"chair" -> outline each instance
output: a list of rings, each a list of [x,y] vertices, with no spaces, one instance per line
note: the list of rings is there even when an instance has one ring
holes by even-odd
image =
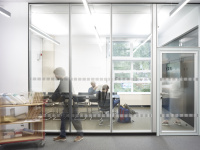
[[[110,112],[110,93],[103,92],[99,92],[97,95],[98,100],[99,110],[101,113],[101,117],[99,125],[103,125],[103,114],[107,114],[105,113]],[[113,104],[113,109],[111,110],[113,110],[115,106],[120,105],[120,100],[118,95],[114,95],[112,96],[113,98],[113,102],[112,100]],[[115,119],[115,115],[114,114],[113,119]],[[115,114],[116,114],[115,110],[114,113]]]
[[[99,111],[98,98],[96,96],[92,95],[89,96],[89,100],[91,111],[91,115],[90,120],[92,120],[93,116],[94,111],[95,112],[99,112]],[[93,106],[97,106],[98,108],[97,110],[93,111],[92,108]]]
[[[48,92],[48,95],[46,95],[46,99],[47,98],[51,99],[48,101],[49,102],[45,104],[45,107],[52,107],[52,111],[50,111],[46,113],[45,114],[45,120],[51,120],[49,119],[56,120],[60,120],[61,117],[59,116],[63,113],[60,113],[59,108],[59,107],[63,107],[64,103],[63,105],[63,102],[53,102],[51,98],[53,94],[53,92]],[[69,93],[63,92],[65,93],[60,94],[62,95],[63,98],[64,96],[65,102],[68,98],[69,100]]]
[[[93,113],[95,112],[99,112],[98,101],[99,100],[95,97],[97,96],[91,95],[89,93],[85,92],[79,92],[78,95],[82,95],[87,96],[85,97],[89,100],[89,104],[91,111],[90,110],[91,115],[90,120],[93,118]],[[98,108],[98,110],[94,111],[92,109],[93,106],[97,106]]]
[[[103,114],[109,113],[110,111],[110,98],[108,93],[107,92],[103,92],[99,91],[97,94],[98,102],[99,110],[101,114],[101,117],[99,121],[101,122],[99,124],[100,126],[103,125],[103,120],[104,122],[103,118]]]
[[[73,96],[73,100],[76,104],[77,103],[78,106],[82,105],[80,106],[86,106],[87,108],[87,112],[81,112],[77,115],[80,116],[81,113],[87,113],[88,115],[88,103],[86,101],[86,96],[84,95],[75,95]],[[86,120],[87,117],[86,117],[83,119],[77,118],[77,117],[76,115],[74,120]]]
[[[81,96],[85,96],[85,101],[81,103],[84,104],[87,108],[87,115],[88,113],[88,104],[89,104],[86,100],[89,98],[89,94],[86,92],[79,92],[78,95]],[[84,111],[84,113],[85,113],[85,112]]]

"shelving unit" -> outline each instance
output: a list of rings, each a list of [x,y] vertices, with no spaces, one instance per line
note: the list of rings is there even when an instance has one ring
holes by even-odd
[[[38,141],[38,146],[44,146],[45,144],[44,137],[45,139],[44,126],[44,104],[42,103],[34,103],[32,104],[28,104],[10,105],[0,105],[0,145],[10,143],[22,142],[29,141]],[[27,118],[24,120],[19,120],[12,122],[3,122],[3,119],[2,119],[5,114],[6,110],[9,107],[28,107]],[[5,139],[3,135],[6,130],[5,130],[8,125],[12,125],[14,126],[16,124],[28,124],[28,128],[34,131],[33,134],[24,134],[20,137],[6,138]],[[35,116],[35,112],[31,110],[37,110],[41,109],[40,114],[42,114],[40,118],[37,117],[39,116]],[[30,116],[30,112],[32,111],[33,115],[31,114]]]

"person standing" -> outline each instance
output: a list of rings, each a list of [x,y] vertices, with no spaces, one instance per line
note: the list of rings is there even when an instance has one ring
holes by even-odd
[[[63,102],[63,108],[64,106],[63,112],[61,116],[61,120],[60,135],[57,137],[53,138],[54,141],[65,141],[66,139],[66,129],[68,128],[70,121],[69,117],[70,107],[71,107],[70,104],[68,95],[69,93],[69,78],[66,77],[65,71],[63,68],[59,67],[60,68],[56,68],[53,72],[58,81],[59,79],[60,81],[60,82],[57,88],[53,94],[51,98],[53,99],[51,100],[57,102],[55,101]],[[72,113],[73,111],[72,118],[72,123],[74,127],[77,131],[78,136],[74,139],[74,143],[75,142],[83,140],[82,124],[81,124],[80,120],[76,120],[74,119],[75,117],[78,113],[78,106],[73,101],[72,108]],[[72,88],[72,93],[73,91],[73,86]]]

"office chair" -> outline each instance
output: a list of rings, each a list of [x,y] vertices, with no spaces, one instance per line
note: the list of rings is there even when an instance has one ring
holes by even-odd
[[[97,95],[99,108],[100,108],[99,110],[101,113],[101,117],[99,125],[103,125],[103,114],[107,114],[105,113],[110,112],[110,93],[103,92],[99,92]],[[114,107],[118,105],[120,105],[120,100],[118,95],[113,95],[112,98],[113,96],[113,101],[112,99],[113,104],[112,113],[114,112],[114,116],[113,117],[114,121],[113,122],[115,121],[116,111],[115,113]]]
[[[78,116],[75,116],[74,120],[86,120],[87,116],[86,117],[82,119],[76,117],[79,117],[81,113],[87,113],[88,116],[88,103],[86,101],[86,96],[84,95],[75,95],[73,96],[73,100],[76,104],[77,102],[77,106],[86,106],[87,110],[87,112],[79,112]]]
[[[110,98],[108,93],[107,92],[103,92],[99,91],[97,94],[98,102],[99,110],[101,114],[101,117],[99,121],[101,122],[99,124],[100,126],[103,125],[103,120],[104,122],[103,118],[103,115],[104,113],[106,117],[106,113],[109,113],[110,111]]]
[[[44,97],[49,98],[48,104],[47,102],[45,105],[45,107],[52,107],[52,111],[50,111],[46,113],[45,114],[45,120],[51,120],[49,119],[55,120],[59,120],[62,118],[60,117],[62,113],[60,113],[59,108],[59,107],[63,107],[64,103],[62,103],[66,100],[69,99],[69,93],[65,93],[67,92],[61,94],[64,100],[63,102],[57,102],[53,102],[51,98],[53,94],[53,92],[49,92],[47,93],[49,94]]]
[[[83,95],[87,97],[85,98],[89,100],[88,106],[89,104],[90,108],[91,112],[90,110],[91,115],[90,119],[91,121],[93,117],[93,113],[96,112],[98,113],[99,111],[98,103],[98,99],[95,97],[97,96],[91,95],[87,92],[79,92],[78,95]],[[93,111],[92,108],[93,106],[97,106],[98,108],[98,110]],[[88,107],[87,110],[87,115],[89,112],[88,111]]]
[[[93,113],[96,112],[98,113],[100,109],[98,103],[98,98],[96,96],[90,95],[89,98],[90,105],[91,111],[90,110],[91,114],[90,120],[92,120],[93,116]],[[97,106],[99,108],[97,110],[93,111],[92,108],[93,106]]]

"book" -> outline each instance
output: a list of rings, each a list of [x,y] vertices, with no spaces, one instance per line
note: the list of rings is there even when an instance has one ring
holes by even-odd
[[[22,130],[15,130],[15,137],[22,137],[23,134]]]
[[[7,130],[3,131],[3,138],[5,139],[14,138],[15,132],[14,134],[14,130]]]
[[[3,105],[12,105],[12,103],[10,103],[2,94],[0,97],[0,104]]]
[[[26,128],[25,128],[21,131],[25,134],[28,134],[33,135],[34,133],[34,131],[30,129]]]
[[[1,93],[0,96],[0,101],[2,105],[11,105],[24,104],[28,103],[28,99],[27,101],[24,97],[17,94],[7,93]]]
[[[1,123],[5,123],[14,122],[18,120],[18,119],[12,116],[2,116],[1,119]]]
[[[3,95],[6,100],[10,102],[10,104],[15,105],[17,104],[15,100],[14,100],[8,95]]]
[[[15,134],[15,137],[22,137],[22,133],[20,134]]]
[[[20,95],[14,94],[12,94],[12,97],[16,99],[14,100],[16,100],[18,104],[25,104],[25,102],[21,99]]]
[[[17,118],[19,120],[25,120],[27,116],[27,113],[21,113],[23,114],[16,115],[15,118]]]

